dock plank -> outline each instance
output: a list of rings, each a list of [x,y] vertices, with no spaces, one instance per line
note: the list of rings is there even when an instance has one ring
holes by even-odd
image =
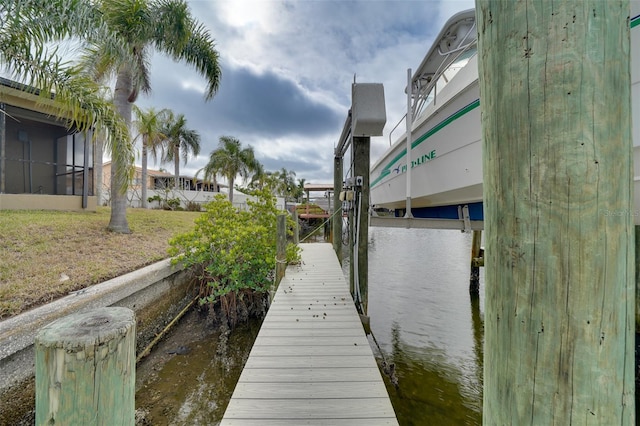
[[[277,419],[312,419],[316,418],[329,419],[337,418],[350,419],[368,419],[396,417],[388,401],[388,395],[383,398],[337,398],[331,399],[327,398],[307,399],[272,399],[263,404],[256,403],[256,400],[240,398],[232,399],[225,413],[225,417],[233,418],[260,419],[268,418]]]
[[[353,395],[356,394],[361,398],[387,398],[387,392],[384,386],[379,382],[374,382],[370,383],[365,386],[360,382],[344,382],[336,386],[337,383],[322,382],[318,383],[302,383],[295,387],[290,386],[288,383],[238,383],[234,392],[240,397],[250,399],[274,399],[274,395],[279,399],[308,399],[339,398],[343,397],[345,393]]]
[[[303,244],[301,265],[289,267],[276,293],[220,425],[226,426],[279,425],[398,425],[397,421],[378,367],[351,297],[339,263],[330,244]]]
[[[317,368],[334,368],[338,366],[343,367],[367,367],[378,368],[375,362],[370,356],[366,355],[334,356],[324,356],[312,355],[310,356],[264,357],[255,356],[249,359],[244,368],[281,368],[283,363],[293,368],[302,368],[306,367]]]

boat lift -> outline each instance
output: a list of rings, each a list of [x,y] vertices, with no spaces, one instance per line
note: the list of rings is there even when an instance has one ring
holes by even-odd
[[[362,315],[366,315],[367,300],[368,262],[367,246],[368,240],[368,226],[409,228],[447,229],[473,233],[471,253],[470,291],[471,297],[479,297],[479,269],[484,263],[484,251],[481,246],[482,220],[471,220],[468,205],[458,205],[458,219],[416,218],[411,215],[411,199],[408,195],[404,217],[380,216],[371,208],[369,196],[370,170],[370,136],[381,136],[386,119],[382,84],[358,84],[354,82],[352,88],[352,107],[348,112],[338,143],[334,151],[334,209],[332,217],[333,245],[339,259],[342,259],[342,239],[338,238],[343,232],[342,213],[346,213],[348,218],[348,242],[350,261],[350,287],[355,303],[360,305]],[[343,180],[343,157],[351,147],[351,165],[347,177]],[[409,83],[411,80],[411,69],[408,73]],[[406,130],[410,132],[411,125],[409,122]],[[411,108],[410,98],[407,106]]]

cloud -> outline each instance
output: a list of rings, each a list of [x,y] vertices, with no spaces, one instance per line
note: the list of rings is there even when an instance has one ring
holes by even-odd
[[[320,1],[236,0],[213,1],[191,0],[189,4],[194,16],[209,28],[221,57],[222,77],[219,93],[209,102],[204,101],[205,81],[192,70],[160,55],[153,56],[151,74],[153,93],[138,102],[143,106],[166,107],[186,115],[189,126],[200,131],[203,140],[201,157],[190,160],[184,171],[193,171],[205,164],[210,151],[216,148],[221,135],[231,135],[252,146],[267,170],[278,170],[284,167],[309,181],[332,182],[333,151],[351,103],[351,85],[355,77],[358,82],[379,82],[384,84],[387,115],[384,137],[372,138],[371,160],[375,161],[389,145],[389,132],[404,115],[406,107],[406,69],[418,66],[444,22],[455,12],[473,7],[473,0]],[[401,130],[395,130],[393,140],[400,135]]]

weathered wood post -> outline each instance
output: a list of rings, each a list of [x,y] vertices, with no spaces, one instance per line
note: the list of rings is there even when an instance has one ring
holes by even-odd
[[[277,288],[280,282],[284,276],[287,264],[286,261],[286,214],[279,214],[277,217],[277,235],[276,248],[277,252],[276,257],[276,282],[275,288]]]
[[[471,258],[470,285],[469,290],[471,298],[479,298],[479,284],[480,278],[481,256],[481,249],[482,231],[478,230],[474,230],[472,236]]]
[[[342,239],[342,227],[343,223],[342,214],[342,202],[340,199],[340,194],[342,191],[343,167],[343,157],[336,155],[334,158],[334,190],[333,195],[334,201],[332,222],[333,236],[333,247],[341,265],[342,263],[342,248],[343,244]]]
[[[361,184],[357,185],[355,202],[358,203],[357,210],[357,217],[354,217],[357,235],[357,263],[358,285],[363,314],[367,316],[368,300],[368,251],[369,217],[369,197],[370,153],[370,137],[358,137],[354,136],[353,141],[354,163],[354,174],[357,179],[362,178]]]
[[[635,273],[636,281],[636,309],[635,313],[636,329],[636,333],[640,333],[640,267],[637,265],[640,265],[640,226],[635,225],[635,261],[636,269]]]
[[[36,361],[36,425],[133,425],[135,408],[135,350],[136,324],[134,311],[120,307],[109,307],[72,315],[59,319],[41,329],[35,339]]]
[[[632,212],[632,165],[630,122],[629,1],[526,1],[476,0],[479,41],[480,96],[482,110],[485,226],[485,341],[483,425],[528,424],[568,424],[634,425],[634,257]]]
[[[294,223],[293,230],[293,243],[296,245],[300,244],[299,243],[299,222],[297,209],[294,207],[292,214],[292,218]]]
[[[354,219],[356,228],[357,280],[355,288],[359,294],[359,302],[361,313],[366,316],[368,312],[368,247],[370,195],[370,136],[381,136],[386,122],[386,112],[383,85],[378,83],[354,84],[352,86],[352,131],[353,179],[355,180],[351,185],[355,191],[354,203],[357,210],[357,215]]]

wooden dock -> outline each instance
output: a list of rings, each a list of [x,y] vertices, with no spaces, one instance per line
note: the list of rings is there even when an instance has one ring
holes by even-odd
[[[222,426],[245,425],[398,425],[395,414],[359,317],[349,292],[349,287],[330,243],[302,244],[302,265],[289,266],[264,321],[222,420]]]

